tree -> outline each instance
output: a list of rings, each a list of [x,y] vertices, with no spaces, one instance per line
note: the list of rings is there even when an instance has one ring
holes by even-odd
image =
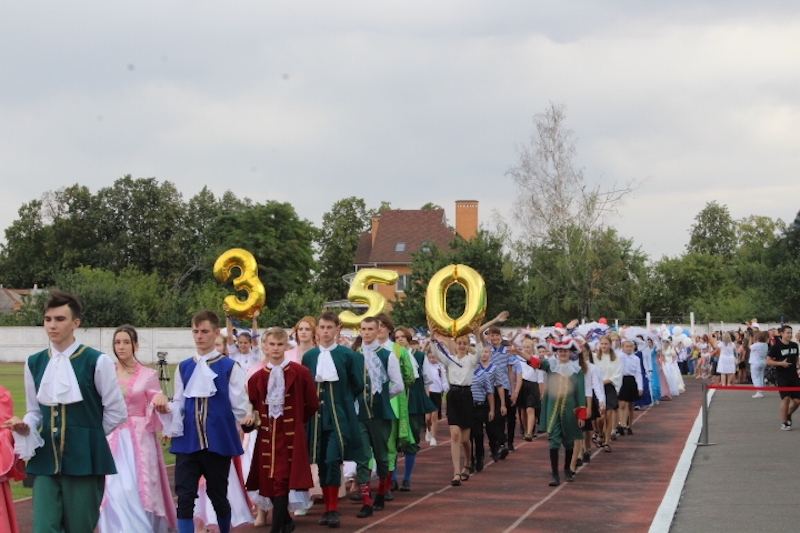
[[[779,219],[775,220],[766,216],[751,215],[740,220],[736,223],[736,231],[738,238],[738,255],[741,261],[750,262],[763,260],[764,252],[777,241],[779,236],[786,227],[785,223]]]
[[[37,283],[43,286],[52,283],[54,272],[52,257],[47,248],[49,230],[45,226],[42,215],[42,201],[34,200],[22,205],[18,211],[19,218],[13,222],[5,231],[5,244],[0,245],[0,277],[7,286],[30,287]]]
[[[348,288],[341,277],[354,271],[354,260],[359,241],[362,233],[369,231],[371,219],[363,199],[354,197],[349,197],[335,202],[330,211],[323,215],[322,225],[316,241],[319,252],[319,260],[320,268],[316,282],[317,291],[328,300],[341,299],[345,297]]]
[[[440,206],[432,202],[428,202],[422,206],[421,209],[422,211],[426,211],[444,209]]]
[[[631,180],[624,186],[604,189],[598,184],[592,187],[585,183],[583,170],[575,167],[576,144],[572,132],[565,127],[566,115],[564,106],[551,103],[545,112],[534,117],[535,130],[528,145],[520,148],[518,162],[507,173],[518,187],[512,215],[522,231],[514,245],[519,263],[529,284],[526,304],[544,312],[541,317],[547,320],[563,320],[576,316],[588,318],[594,313],[630,312],[636,299],[630,296],[638,293],[643,272],[644,255],[630,241],[619,238],[614,230],[606,227],[606,218],[617,211],[622,199],[634,189],[635,181]]]
[[[736,224],[729,212],[727,206],[720,205],[715,201],[710,201],[694,218],[695,222],[692,226],[690,232],[690,240],[686,250],[690,252],[712,255],[718,255],[728,259],[733,258],[737,248]]]

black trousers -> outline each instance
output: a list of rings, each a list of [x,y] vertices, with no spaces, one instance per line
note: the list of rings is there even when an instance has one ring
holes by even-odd
[[[472,465],[475,465],[477,460],[481,460],[485,457],[484,442],[484,425],[488,422],[489,406],[488,402],[474,402],[473,406],[473,423],[471,429],[470,437],[472,446]]]
[[[228,486],[228,479],[231,463],[231,457],[217,454],[208,450],[202,450],[188,454],[180,453],[176,454],[175,472],[175,489],[178,497],[177,514],[178,519],[193,519],[194,503],[198,496],[197,491],[200,477],[205,476],[207,493],[217,515],[221,517],[230,517],[231,509],[227,496]]]
[[[507,430],[506,435],[508,444],[513,444],[514,439],[516,431],[517,413],[517,408],[516,404],[512,405],[510,402],[510,396],[506,397],[507,413],[506,417],[507,425]]]
[[[495,413],[492,421],[488,422],[486,426],[490,449],[493,453],[506,444],[506,437],[505,433],[506,425],[506,417],[501,415],[500,394],[495,390]],[[510,394],[505,390],[505,404],[507,409],[510,404]]]

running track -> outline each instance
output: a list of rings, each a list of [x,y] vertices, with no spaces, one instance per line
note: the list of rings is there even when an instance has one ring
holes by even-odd
[[[412,481],[412,492],[395,494],[395,501],[387,503],[386,509],[367,519],[354,518],[361,505],[340,499],[342,525],[339,532],[463,532],[605,532],[647,532],[661,502],[698,412],[701,394],[699,381],[687,379],[687,392],[674,400],[635,414],[634,436],[621,437],[613,446],[613,453],[603,453],[594,448],[591,464],[579,469],[575,483],[563,483],[558,487],[549,487],[550,471],[546,438],[539,437],[529,444],[515,437],[516,450],[504,461],[487,464],[483,472],[473,476],[459,487],[450,487],[451,467],[447,425],[440,424],[439,445],[431,448],[424,444],[419,456]],[[296,518],[297,531],[325,531],[330,529],[316,524],[324,509],[318,503],[303,517]],[[16,503],[22,533],[29,533],[31,513],[30,500]],[[263,532],[269,529],[244,525],[233,529],[237,533]]]

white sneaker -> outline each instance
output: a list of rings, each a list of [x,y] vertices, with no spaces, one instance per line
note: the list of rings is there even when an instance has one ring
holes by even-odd
[[[752,397],[753,398],[763,398],[764,396],[764,394],[760,391],[756,392]]]
[[[430,442],[432,438],[432,437],[431,433],[429,429],[426,429],[425,440],[426,442]]]
[[[437,446],[437,440],[433,437],[431,437],[430,442],[430,446]]]
[[[792,429],[791,425],[789,425],[785,423],[784,422],[781,426],[781,430],[787,431],[791,431]]]

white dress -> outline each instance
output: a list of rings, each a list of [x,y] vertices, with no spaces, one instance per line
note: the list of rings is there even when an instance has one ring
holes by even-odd
[[[664,360],[663,369],[671,396],[678,396],[680,393],[685,392],[685,387],[676,358],[675,350],[671,347],[663,350],[662,354]]]
[[[736,358],[734,351],[735,343],[729,343],[719,342],[720,354],[717,366],[717,372],[720,374],[736,374]]]

